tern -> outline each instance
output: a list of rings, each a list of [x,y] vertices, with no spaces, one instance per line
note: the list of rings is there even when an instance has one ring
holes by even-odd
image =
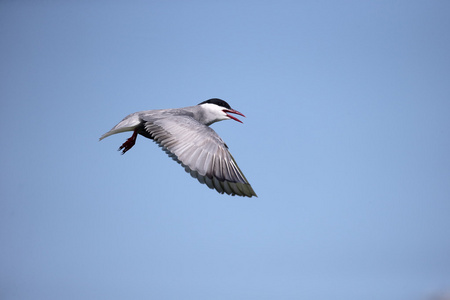
[[[229,104],[223,100],[216,98],[212,98],[194,106],[172,109],[163,109],[142,111],[133,113],[127,116],[109,131],[101,136],[100,140],[117,133],[133,131],[133,135],[117,149],[124,154],[133,147],[139,134],[154,141],[174,160],[180,164],[193,178],[222,194],[234,195],[250,197],[257,196],[253,189],[238,166],[225,143],[214,130],[209,127],[213,123],[230,119],[243,123],[230,113],[245,117],[243,114],[231,108]]]

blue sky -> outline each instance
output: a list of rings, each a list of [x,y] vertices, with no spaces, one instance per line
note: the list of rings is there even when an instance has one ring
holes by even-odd
[[[232,1],[79,1],[1,1],[0,6],[0,95],[1,119],[0,198],[0,295],[2,299],[431,299],[450,290],[450,34],[450,4],[446,1]],[[130,135],[119,134],[98,142],[99,137],[132,111],[190,106],[214,97],[222,98],[247,116],[243,124],[223,121],[212,126],[223,138],[259,197],[251,199],[221,195],[196,182],[151,141],[140,137],[135,147],[122,157],[116,150]]]

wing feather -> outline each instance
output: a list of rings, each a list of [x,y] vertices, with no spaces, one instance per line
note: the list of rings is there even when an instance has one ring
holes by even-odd
[[[246,196],[251,197],[256,195],[252,188],[239,168],[229,151],[227,146],[214,130],[207,126],[200,123],[191,117],[183,115],[159,117],[152,115],[143,115],[141,118],[144,125],[145,132],[140,133],[145,136],[150,137],[172,158],[184,167],[185,171],[198,180],[200,183],[205,184],[211,189],[215,189],[220,193],[226,193],[232,195]]]

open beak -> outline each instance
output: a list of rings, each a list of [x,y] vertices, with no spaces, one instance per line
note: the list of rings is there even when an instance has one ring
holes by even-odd
[[[225,109],[223,110],[228,117],[232,119],[241,123],[243,123],[242,121],[231,115],[228,113],[231,113],[239,115],[245,117],[245,115],[244,115],[238,111],[231,109]]]

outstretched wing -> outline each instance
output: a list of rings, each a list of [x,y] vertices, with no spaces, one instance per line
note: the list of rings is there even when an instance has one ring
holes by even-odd
[[[211,189],[215,189],[220,193],[251,197],[256,195],[256,194],[231,155],[226,145],[213,129],[200,123],[191,117],[183,115],[176,115],[164,118],[160,118],[149,115],[141,117],[144,127],[143,135],[151,138],[171,157],[185,168],[186,172],[190,173],[192,177],[197,178],[200,183],[205,184]]]

